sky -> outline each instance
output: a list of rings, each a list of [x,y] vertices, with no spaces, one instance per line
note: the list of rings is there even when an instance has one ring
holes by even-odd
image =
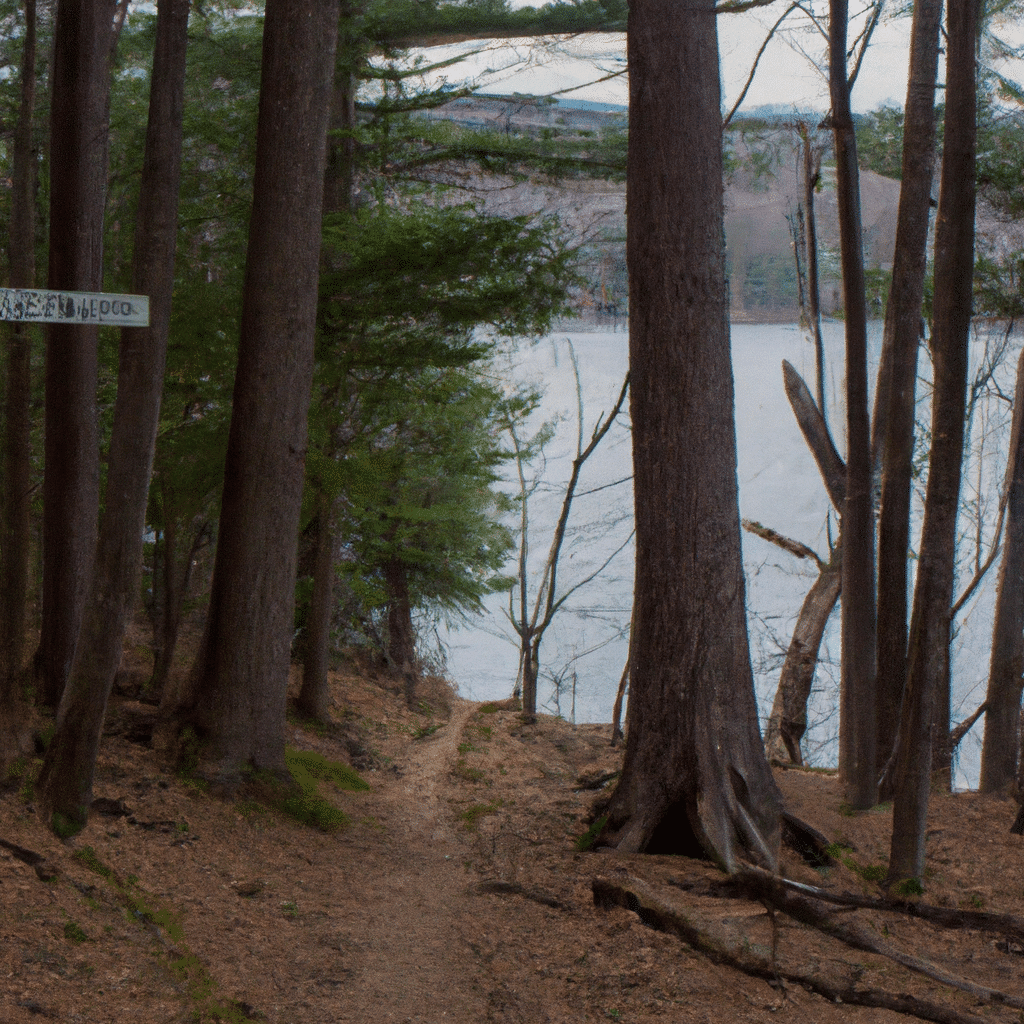
[[[436,61],[456,53],[472,54],[465,61],[429,78],[433,84],[443,77],[453,85],[468,82],[487,93],[543,95],[557,92],[563,97],[626,105],[628,94],[625,71],[625,35],[604,33],[549,40],[472,41],[454,46],[412,51],[423,60]],[[822,59],[825,40],[805,19],[773,37],[762,58],[743,107],[773,104],[826,111],[828,105],[826,81],[812,63]],[[877,28],[851,98],[856,112],[868,112],[884,104],[902,106],[905,100],[910,24],[909,17],[884,19]],[[730,109],[740,94],[758,50],[784,8],[779,3],[736,15],[720,16],[719,29],[724,107]],[[858,30],[852,25],[849,38],[854,39]]]

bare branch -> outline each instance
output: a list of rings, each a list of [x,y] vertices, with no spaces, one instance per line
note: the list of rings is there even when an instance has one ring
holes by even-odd
[[[793,540],[758,522],[747,519],[742,519],[741,524],[744,529],[781,548],[799,558],[811,558],[821,570],[826,564],[812,549],[800,542]]]
[[[777,30],[792,11],[800,8],[799,3],[793,3],[772,26],[755,56],[750,72],[738,98],[726,116],[723,122],[723,130],[727,128],[745,98],[754,78],[761,58]],[[718,12],[748,9],[747,6],[755,6],[753,3],[746,6],[722,6],[718,7]]]
[[[782,363],[785,390],[803,435],[817,464],[827,491],[835,508],[841,512],[845,503],[846,487],[846,466],[835,447],[826,423],[806,384],[798,372],[787,360]]]

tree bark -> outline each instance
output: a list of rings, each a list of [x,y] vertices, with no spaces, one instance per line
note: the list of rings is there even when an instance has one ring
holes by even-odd
[[[959,503],[973,278],[976,118],[975,49],[979,13],[978,0],[950,0],[947,6],[947,79],[944,145],[936,232],[932,439],[921,546],[908,651],[908,675],[900,723],[894,775],[893,827],[889,869],[890,881],[922,877],[924,866],[924,837],[932,766],[933,732],[937,727],[948,734],[948,723],[934,723],[939,683],[948,687],[951,606],[955,571],[956,521]]]
[[[812,146],[809,125],[802,121],[797,125],[803,151],[802,158],[804,201],[806,224],[807,275],[807,315],[815,346],[815,375],[817,404],[823,420],[827,420],[827,408],[825,392],[825,366],[824,345],[821,329],[820,288],[818,264],[815,192],[819,180],[822,151],[819,146]]]
[[[1016,779],[1024,663],[1024,435],[1024,350],[1019,359],[1006,476],[1007,514],[1002,557],[997,588],[989,678],[986,699],[987,706],[981,762],[979,789],[983,792],[997,792]]]
[[[636,590],[626,757],[622,777],[612,797],[601,842],[624,851],[704,852],[732,871],[743,856],[773,867],[778,859],[781,800],[765,758],[758,727],[748,643],[740,537],[724,243],[719,60],[713,0],[683,6],[671,0],[634,0],[629,11],[628,49],[631,103],[628,173],[627,257],[630,270],[630,372],[636,518]]]
[[[832,124],[836,158],[837,196],[846,340],[847,458],[847,486],[842,518],[844,542],[842,566],[842,656],[840,708],[840,770],[847,802],[856,809],[873,806],[877,798],[875,734],[875,577],[868,390],[865,286],[856,142],[847,74],[847,42],[848,0],[830,0],[829,33],[829,76]]]
[[[0,547],[0,691],[0,762],[27,752],[27,739],[23,724],[20,685],[24,662],[30,535],[31,441],[31,336],[28,325],[19,322],[9,325],[6,407],[5,411],[3,532]],[[38,175],[32,146],[36,77],[36,0],[24,0],[25,19],[19,105],[13,152],[11,216],[9,232],[10,283],[12,288],[32,288],[35,284],[35,188]]]
[[[78,655],[60,703],[55,733],[47,749],[36,790],[45,816],[61,834],[84,827],[92,797],[92,781],[107,702],[121,658],[124,634],[138,598],[146,511],[160,409],[174,282],[189,0],[159,0],[148,123],[133,255],[133,290],[150,298],[150,326],[123,328],[103,519]]]
[[[401,673],[404,681],[407,704],[413,708],[415,697],[416,659],[415,648],[415,632],[412,620],[412,610],[408,582],[407,566],[399,558],[392,558],[383,566],[383,571],[388,598],[388,619],[387,658],[393,670]]]
[[[182,711],[203,741],[203,769],[230,790],[249,766],[285,775],[284,730],[293,613],[298,531],[313,361],[327,127],[338,20],[338,0],[322,0],[298,10],[284,0],[271,0],[266,4],[253,207],[250,224],[239,352],[214,574],[205,634]]]
[[[96,396],[98,377],[98,326],[60,323],[46,325],[45,445],[42,630],[36,660],[38,701],[56,708],[72,667],[95,554],[99,500],[99,458]],[[50,157],[50,234],[48,284],[53,289],[100,291],[102,286],[103,211],[106,189],[112,6],[104,0],[58,0],[54,37]]]
[[[337,536],[331,499],[321,492],[317,499],[316,543],[312,590],[306,624],[306,635],[303,652],[303,677],[297,705],[300,712],[319,722],[328,722],[330,718],[329,663],[330,637],[334,588],[334,570]]]
[[[882,447],[877,624],[877,722],[879,762],[887,761],[893,749],[905,682],[908,621],[908,579],[917,361],[921,329],[935,146],[935,95],[942,0],[917,0],[914,7],[902,161],[902,174],[892,285],[887,307],[874,420],[874,450]]]

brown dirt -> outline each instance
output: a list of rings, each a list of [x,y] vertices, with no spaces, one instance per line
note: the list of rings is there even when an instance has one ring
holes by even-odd
[[[575,850],[595,794],[581,783],[617,768],[620,754],[609,747],[607,727],[573,725],[546,717],[526,726],[515,711],[453,699],[436,683],[418,713],[408,712],[396,690],[365,675],[340,672],[335,679],[336,729],[325,735],[292,722],[288,743],[362,765],[368,792],[321,790],[350,816],[351,825],[333,836],[302,826],[256,804],[222,802],[176,776],[162,755],[124,735],[146,710],[129,702],[115,709],[99,767],[96,795],[112,801],[73,842],[61,843],[41,827],[28,800],[11,787],[0,798],[0,839],[46,858],[36,867],[0,849],[0,1021],[11,1024],[47,1019],[90,1022],[255,1019],[290,1024],[399,1021],[452,1022],[712,1021],[879,1022],[902,1019],[892,1011],[835,1005],[795,984],[773,985],[711,962],[678,939],[645,926],[631,910],[595,908],[590,888],[593,877],[640,876],[687,914],[750,949],[767,949],[772,939],[761,904],[712,895],[713,867],[687,858],[584,853]],[[1024,914],[1023,840],[1006,832],[1016,808],[1009,800],[964,794],[935,796],[929,831],[928,901]],[[983,984],[1023,996],[1021,945],[992,934],[939,929],[900,914],[842,910],[838,917]],[[856,971],[861,983],[918,995],[994,1021],[1019,1020],[1018,1010],[985,1004],[784,919],[778,937],[779,966],[831,974]],[[844,817],[834,776],[783,770],[778,777],[792,811],[850,849],[845,856],[855,869],[885,863],[890,816],[886,809]],[[847,866],[815,872],[789,855],[790,874],[818,886],[870,892],[874,887]]]

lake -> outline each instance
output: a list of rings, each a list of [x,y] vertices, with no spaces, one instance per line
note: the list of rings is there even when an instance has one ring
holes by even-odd
[[[836,527],[823,484],[791,412],[782,383],[781,360],[789,360],[809,383],[814,378],[814,351],[804,332],[794,325],[732,325],[740,516],[762,523],[826,556]],[[543,385],[545,397],[533,425],[557,417],[557,430],[546,451],[541,484],[530,499],[530,568],[536,577],[548,552],[576,444],[576,393],[570,351],[575,349],[580,369],[584,407],[584,445],[601,414],[613,406],[628,365],[628,335],[623,331],[573,331],[556,333],[532,345],[522,344],[513,357],[515,378]],[[581,722],[610,722],[617,685],[627,656],[633,549],[630,541],[597,579],[572,594],[542,642],[538,702],[545,710]],[[559,568],[559,593],[580,582],[628,540],[632,528],[631,453],[626,422],[615,426],[583,469]],[[785,649],[801,603],[815,576],[817,568],[744,531],[743,540],[751,646],[757,696],[762,717],[770,710]],[[449,672],[463,695],[475,700],[503,699],[510,694],[518,672],[518,643],[506,617],[507,595],[495,595],[486,602],[486,612],[459,628],[441,631]],[[969,714],[984,699],[996,565],[959,624],[954,649],[954,720]],[[977,510],[984,539],[1003,470],[1009,413],[1004,401],[986,395],[972,421],[979,455],[965,475],[965,501]],[[805,745],[812,764],[835,764],[838,726],[839,631],[836,612],[823,644]],[[842,402],[843,324],[824,324],[828,364],[829,418],[839,450],[845,449],[845,415]],[[981,725],[962,744],[956,784],[976,784]],[[973,557],[968,542],[977,525],[967,513],[960,524],[965,537],[963,579],[968,578]],[[1012,395],[1013,358],[1000,370],[1002,390]],[[882,324],[872,325],[871,360],[877,360]],[[927,419],[927,390],[924,386],[919,418]],[[983,363],[982,345],[975,342],[974,365]]]

